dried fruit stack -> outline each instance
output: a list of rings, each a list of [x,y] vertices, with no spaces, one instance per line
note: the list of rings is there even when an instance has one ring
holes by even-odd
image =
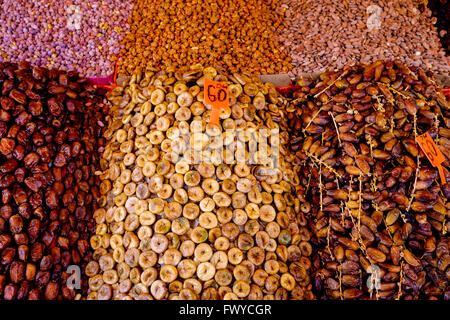
[[[299,202],[291,192],[298,181],[290,156],[285,147],[288,143],[287,124],[279,125],[285,117],[277,106],[278,95],[273,85],[260,83],[257,78],[243,75],[226,76],[218,73],[215,68],[192,67],[173,72],[136,74],[112,91],[109,98],[113,105],[111,112],[113,117],[105,134],[108,141],[101,161],[102,175],[100,207],[94,214],[97,224],[97,233],[91,239],[95,259],[86,268],[90,290],[89,299],[311,299],[309,270],[311,265],[312,248],[309,241],[311,235],[306,226],[306,221],[300,211]],[[250,153],[239,148],[254,137],[265,134],[280,127],[279,144],[279,167],[271,168],[262,154],[258,154],[256,164],[249,164]],[[220,126],[209,123],[211,108],[203,103],[204,78],[227,82],[230,95],[230,109],[221,109]],[[275,148],[276,136],[270,136],[263,148]],[[236,163],[236,159],[246,159],[245,163]]]
[[[96,228],[91,218],[99,193],[98,186],[99,178],[94,176],[94,172],[99,165],[99,152],[104,145],[105,140],[102,136],[102,120],[109,109],[96,94],[95,89],[75,73],[58,71],[29,66],[25,61],[19,64],[0,63],[0,183],[1,197],[0,220],[0,300],[23,299],[74,299],[76,292],[65,285],[68,278],[67,267],[75,264],[82,269],[92,255],[89,245],[89,236]],[[87,282],[84,278],[81,283],[82,292],[87,290]]]
[[[314,292],[321,299],[365,299],[370,297],[384,299],[450,299],[450,263],[448,230],[450,226],[449,217],[450,175],[448,170],[449,160],[449,106],[433,79],[417,68],[409,68],[399,63],[378,61],[370,65],[359,66],[322,74],[317,81],[299,79],[301,89],[295,93],[288,115],[290,127],[294,129],[291,145],[304,166],[297,191],[312,231]],[[437,169],[433,167],[415,142],[416,136],[428,132],[445,155],[444,169],[446,184],[441,183]],[[377,274],[380,280],[380,286],[377,285]]]

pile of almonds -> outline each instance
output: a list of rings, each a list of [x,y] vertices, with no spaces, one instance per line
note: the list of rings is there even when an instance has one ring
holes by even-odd
[[[162,2],[155,0],[137,0],[129,21],[130,29],[123,41],[124,47],[121,52],[120,73],[131,74],[140,69],[144,71],[150,68],[164,69],[171,66],[181,67],[196,63],[220,67],[231,73],[245,71],[257,74],[285,72],[291,69],[290,60],[284,53],[279,50],[279,45],[274,39],[273,30],[281,25],[281,17],[276,14],[275,10],[278,6],[278,0],[263,1],[255,0],[228,0],[224,1],[212,0],[203,1],[195,0],[170,0]]]
[[[84,266],[93,258],[89,245],[89,238],[96,228],[91,214],[97,207],[96,200],[99,196],[99,178],[93,175],[99,166],[99,154],[104,146],[105,140],[102,136],[103,119],[108,111],[108,106],[89,83],[75,72],[65,72],[30,66],[26,61],[19,64],[0,63],[0,186],[1,196],[0,219],[0,300],[74,299],[77,293],[87,293],[87,278],[78,279],[81,288],[67,287],[67,281],[70,275],[67,270],[71,265],[84,274]]]
[[[294,129],[290,145],[304,168],[296,190],[311,231],[313,247],[312,262],[313,292],[321,299],[450,299],[450,252],[448,230],[450,226],[450,174],[448,169],[450,156],[450,107],[432,78],[416,67],[408,67],[397,61],[377,61],[372,64],[349,67],[321,74],[318,80],[300,79],[301,89],[295,93],[288,110],[289,127]],[[433,167],[416,143],[417,136],[428,132],[444,154],[444,181],[440,180],[437,168]]]
[[[101,162],[100,208],[93,213],[97,224],[96,234],[91,239],[94,259],[86,266],[86,273],[90,278],[88,299],[110,300],[155,299],[312,299],[310,276],[312,248],[310,241],[312,235],[306,227],[307,222],[292,191],[299,181],[294,161],[286,148],[289,140],[283,109],[278,103],[278,95],[273,85],[261,83],[257,77],[246,75],[225,76],[213,68],[194,65],[188,68],[157,73],[149,72],[134,75],[110,93],[112,117],[105,135],[107,142]],[[205,78],[227,83],[230,96],[230,109],[221,109],[219,125],[210,123],[211,107],[203,102]],[[278,166],[271,166],[262,152],[252,153],[244,146],[264,134],[269,142],[259,144],[261,150],[279,148]],[[266,134],[273,131],[279,131],[279,136]]]
[[[433,25],[436,21],[436,17],[431,17],[431,10],[427,9],[421,13],[417,8],[417,1],[409,0],[390,1],[386,0],[373,1],[369,0],[345,1],[326,0],[322,1],[306,0],[280,0],[280,6],[277,10],[284,16],[283,25],[278,31],[277,40],[283,44],[283,49],[289,53],[294,67],[291,74],[322,72],[334,68],[340,68],[356,62],[367,63],[382,59],[399,59],[404,63],[440,74],[448,75],[450,71],[449,60],[440,44],[437,30]]]
[[[134,1],[110,0],[93,0],[89,1],[77,0],[61,0],[55,1],[41,0],[25,1],[3,0],[0,4],[0,61],[18,62],[25,60],[37,66],[77,71],[84,76],[105,76],[111,74],[120,48],[120,42],[128,27],[126,20],[131,13]]]

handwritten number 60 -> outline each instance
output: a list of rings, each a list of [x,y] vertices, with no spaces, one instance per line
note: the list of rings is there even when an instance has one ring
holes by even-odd
[[[217,94],[215,94],[211,91],[216,88],[213,86],[209,86],[207,90],[208,97],[211,102],[215,102],[216,100],[221,101],[225,101],[227,96],[227,93],[225,89],[221,88],[217,91]]]

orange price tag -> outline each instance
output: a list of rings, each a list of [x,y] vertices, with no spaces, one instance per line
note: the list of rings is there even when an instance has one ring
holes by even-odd
[[[442,153],[436,145],[432,139],[428,132],[427,132],[415,138],[418,144],[429,160],[433,166],[438,168],[439,173],[442,183],[442,184],[446,184],[446,180],[443,169],[441,164],[445,161],[445,159]]]
[[[212,109],[210,119],[210,123],[219,124],[219,118],[220,112],[222,108],[229,108],[229,98],[228,93],[227,84],[210,80],[206,78],[204,80],[204,103],[211,105]]]

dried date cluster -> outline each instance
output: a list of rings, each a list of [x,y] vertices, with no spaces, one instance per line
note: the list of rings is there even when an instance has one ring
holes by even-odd
[[[94,214],[97,224],[96,234],[91,239],[94,260],[86,267],[90,291],[88,299],[207,299],[312,299],[309,272],[311,265],[312,248],[309,242],[311,235],[306,226],[306,221],[300,210],[300,204],[291,191],[299,182],[287,148],[288,138],[282,110],[278,106],[278,95],[273,85],[260,83],[257,78],[245,75],[224,76],[213,68],[195,65],[188,68],[164,73],[135,74],[121,86],[113,90],[110,95],[112,117],[105,135],[108,141],[101,162],[100,208]],[[252,154],[237,147],[250,141],[252,135],[262,134],[273,129],[279,129],[279,167],[268,166],[262,153],[257,153],[261,164],[251,164]],[[219,126],[209,123],[211,107],[203,103],[204,78],[229,83],[230,108],[221,110]],[[266,149],[275,148],[275,137],[269,137]],[[195,161],[196,150],[203,154],[199,162]],[[193,149],[185,148],[194,140]],[[174,153],[184,158],[174,160]],[[235,160],[244,157],[243,164]],[[220,150],[223,143],[228,148]]]
[[[450,175],[448,170],[449,120],[449,106],[433,79],[419,69],[396,62],[380,62],[323,73],[318,80],[299,79],[300,89],[294,93],[294,99],[288,107],[289,126],[294,130],[290,145],[304,169],[296,190],[313,235],[311,240],[313,244],[312,264],[313,292],[321,299],[450,299],[450,262],[448,229],[450,225],[449,218]],[[441,182],[436,168],[432,166],[416,143],[417,136],[429,132],[446,157],[443,165],[446,184]]]
[[[89,236],[96,227],[91,218],[99,192],[99,178],[93,175],[99,162],[99,152],[104,146],[102,135],[103,119],[108,110],[92,86],[73,72],[65,72],[29,66],[25,61],[18,64],[0,63],[0,186],[1,196],[0,219],[0,300],[25,299],[74,299],[76,292],[65,285],[69,275],[66,271],[69,265],[79,266],[82,270],[92,255],[89,245]],[[81,279],[81,292],[87,289],[87,280]]]

